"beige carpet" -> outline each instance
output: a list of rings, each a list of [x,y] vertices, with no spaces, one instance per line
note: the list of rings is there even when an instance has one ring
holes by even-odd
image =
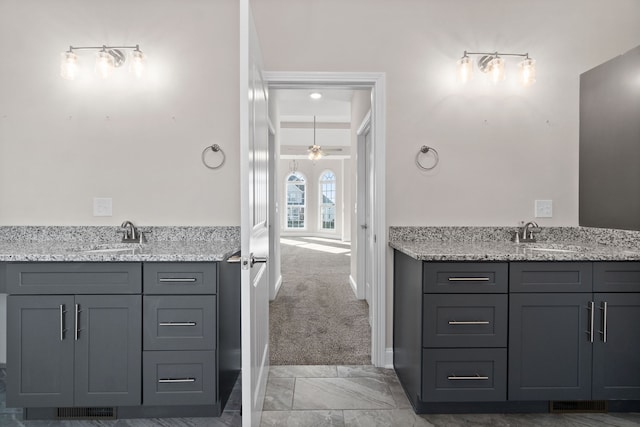
[[[270,361],[272,365],[343,365],[370,364],[371,332],[368,320],[368,303],[356,299],[349,282],[350,258],[350,247],[338,241],[334,242],[321,241],[310,238],[283,238],[281,246],[283,283],[276,299],[270,303]]]

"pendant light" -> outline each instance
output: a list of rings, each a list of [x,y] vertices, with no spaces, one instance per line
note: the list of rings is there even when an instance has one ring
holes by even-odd
[[[318,160],[322,158],[325,154],[322,150],[320,146],[316,144],[316,116],[314,116],[313,133],[313,145],[308,147],[308,158],[311,160]]]

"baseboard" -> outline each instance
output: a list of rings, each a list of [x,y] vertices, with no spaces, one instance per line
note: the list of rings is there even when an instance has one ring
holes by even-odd
[[[355,295],[356,295],[356,299],[358,297],[357,292],[357,284],[354,279],[352,275],[349,275],[349,282]]]
[[[393,348],[386,348],[385,354],[385,358],[384,362],[385,368],[389,369],[393,369],[394,368],[393,359]]]

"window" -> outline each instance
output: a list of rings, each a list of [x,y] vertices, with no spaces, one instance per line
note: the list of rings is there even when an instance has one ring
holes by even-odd
[[[336,226],[335,222],[336,216],[336,175],[331,171],[326,171],[321,175],[319,183],[320,191],[320,200],[319,204],[320,212],[320,226],[321,230],[335,230]]]
[[[287,176],[286,185],[287,208],[286,211],[286,228],[291,229],[305,229],[306,186],[305,179],[299,172],[292,172]]]

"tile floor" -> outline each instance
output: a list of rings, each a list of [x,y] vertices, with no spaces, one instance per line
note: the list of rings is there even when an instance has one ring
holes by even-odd
[[[625,427],[640,426],[640,413],[606,414],[506,414],[416,415],[413,410],[393,370],[377,368],[370,366],[271,366],[267,388],[261,427],[282,426],[318,427],[322,426],[367,427],[416,427],[421,426],[434,427],[465,427],[478,426],[505,427],[509,426],[528,427],[541,426],[574,427]]]
[[[393,370],[376,368],[371,366],[272,366],[270,372],[264,406],[262,426],[311,427],[338,426],[343,427],[419,427],[470,427],[474,426],[499,427],[627,427],[640,426],[640,413],[604,414],[509,414],[415,415]],[[241,427],[240,407],[241,403],[241,389],[237,384],[222,416],[218,418],[136,419],[128,420],[74,421],[23,421],[20,409],[5,407],[4,369],[0,369],[0,426],[45,427]]]

